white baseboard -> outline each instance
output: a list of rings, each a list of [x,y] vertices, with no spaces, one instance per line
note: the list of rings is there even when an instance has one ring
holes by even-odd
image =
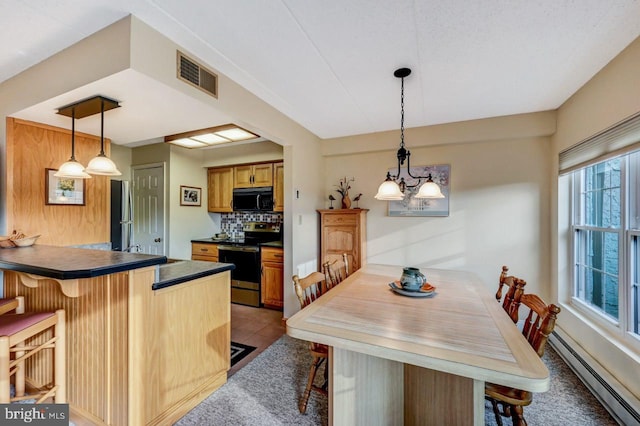
[[[616,379],[610,374],[572,339],[564,333],[557,329],[550,335],[549,342],[553,348],[609,412],[618,423],[629,426],[633,425],[640,426],[640,400],[630,392]]]

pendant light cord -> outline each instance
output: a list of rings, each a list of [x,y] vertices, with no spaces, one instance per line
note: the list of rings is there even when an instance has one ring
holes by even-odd
[[[72,108],[72,128],[71,141],[72,149],[70,161],[76,161],[75,156],[75,108]]]
[[[105,156],[104,149],[104,99],[101,99],[101,147],[100,156]]]

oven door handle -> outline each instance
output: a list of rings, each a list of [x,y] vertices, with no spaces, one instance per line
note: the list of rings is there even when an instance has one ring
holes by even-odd
[[[246,252],[259,252],[259,247],[255,246],[229,246],[219,245],[218,247],[218,251],[227,251]]]

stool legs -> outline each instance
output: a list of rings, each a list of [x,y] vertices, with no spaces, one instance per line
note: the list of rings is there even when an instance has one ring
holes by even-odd
[[[0,336],[0,403],[10,403],[10,377],[8,373],[10,366],[10,351],[9,338],[6,336]]]
[[[65,314],[64,310],[56,310],[57,322],[54,329],[54,334],[56,338],[54,353],[54,385],[57,388],[54,399],[54,403],[66,403],[66,355]]]

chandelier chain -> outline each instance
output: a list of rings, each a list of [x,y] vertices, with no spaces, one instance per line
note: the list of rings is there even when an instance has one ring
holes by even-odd
[[[404,147],[404,95],[404,78],[405,77],[401,78],[401,147]]]

